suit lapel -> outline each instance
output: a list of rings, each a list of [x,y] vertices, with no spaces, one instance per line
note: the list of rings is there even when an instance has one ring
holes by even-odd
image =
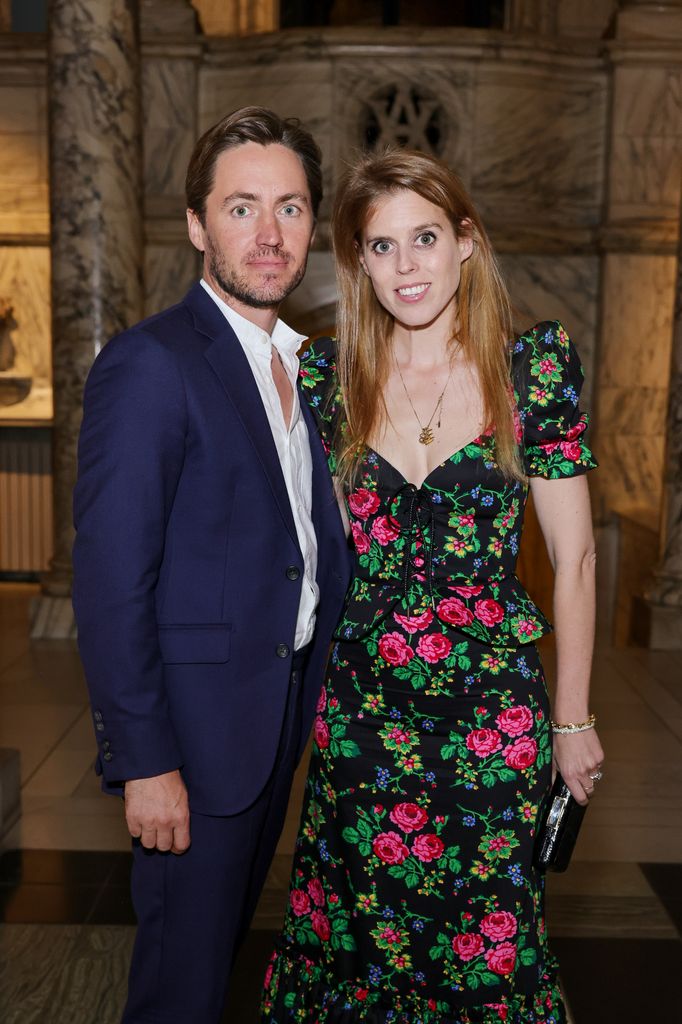
[[[210,339],[211,343],[203,353],[220,381],[242,424],[266,475],[282,517],[293,540],[298,546],[298,539],[288,494],[279,458],[263,402],[247,358],[237,337],[220,310],[201,285],[197,284],[190,290],[185,300],[193,316],[196,329]]]

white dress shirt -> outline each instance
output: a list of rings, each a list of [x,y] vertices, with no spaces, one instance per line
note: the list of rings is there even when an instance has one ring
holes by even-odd
[[[295,646],[297,650],[306,645],[312,638],[315,622],[315,611],[319,597],[319,589],[316,582],[317,562],[317,542],[312,520],[312,461],[307,426],[301,411],[297,387],[299,364],[297,352],[306,337],[297,334],[278,318],[271,336],[226,304],[202,278],[201,284],[225,316],[243,348],[261,395],[280,462],[288,494],[304,566],[304,575],[295,633]],[[292,411],[290,425],[286,426],[281,404],[270,365],[275,347],[293,390]]]

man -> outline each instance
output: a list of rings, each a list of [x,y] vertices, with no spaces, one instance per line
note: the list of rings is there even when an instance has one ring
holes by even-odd
[[[203,253],[203,278],[180,303],[114,338],[97,357],[86,386],[75,499],[74,601],[105,789],[125,794],[125,813],[134,848],[132,889],[138,928],[124,1024],[216,1024],[220,1019],[231,964],[250,920],[282,827],[293,773],[311,725],[333,627],[339,614],[349,575],[347,547],[320,443],[305,403],[299,403],[296,387],[298,336],[276,318],[279,304],[302,280],[322,191],[319,148],[297,122],[253,106],[233,112],[198,141],[186,175],[190,241]]]

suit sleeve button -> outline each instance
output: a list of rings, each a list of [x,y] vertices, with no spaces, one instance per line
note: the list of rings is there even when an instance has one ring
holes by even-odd
[[[278,657],[284,659],[288,657],[290,653],[290,647],[286,644],[283,643],[278,645],[276,649],[276,653]]]
[[[103,760],[109,762],[113,759],[113,754],[109,751],[108,751],[103,754]]]
[[[100,721],[99,720],[96,724],[96,730],[99,732],[103,732],[105,728],[104,723]]]
[[[299,568],[294,565],[290,565],[286,570],[286,576],[289,580],[294,581],[298,580],[301,574]]]
[[[96,709],[93,713],[93,717],[95,721],[99,723],[103,721],[103,716],[101,712],[97,710]]]

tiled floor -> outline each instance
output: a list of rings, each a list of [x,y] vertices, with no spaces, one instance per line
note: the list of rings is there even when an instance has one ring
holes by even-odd
[[[84,684],[76,653],[68,642],[28,644],[28,604],[35,587],[0,584],[0,745],[21,749],[23,818],[4,837],[0,851],[0,992],[0,1022],[10,1024],[118,1024],[133,933],[127,883],[129,867],[128,840],[118,800],[102,797],[92,771],[93,745]],[[575,856],[567,874],[549,877],[548,918],[575,1024],[639,1024],[648,1020],[682,1021],[679,975],[682,964],[682,683],[678,655],[601,646],[596,655],[593,703],[607,757],[605,777],[585,819]],[[303,777],[299,773],[288,821],[250,936],[239,963],[225,1019],[230,1024],[254,1023],[260,979],[284,905]]]

